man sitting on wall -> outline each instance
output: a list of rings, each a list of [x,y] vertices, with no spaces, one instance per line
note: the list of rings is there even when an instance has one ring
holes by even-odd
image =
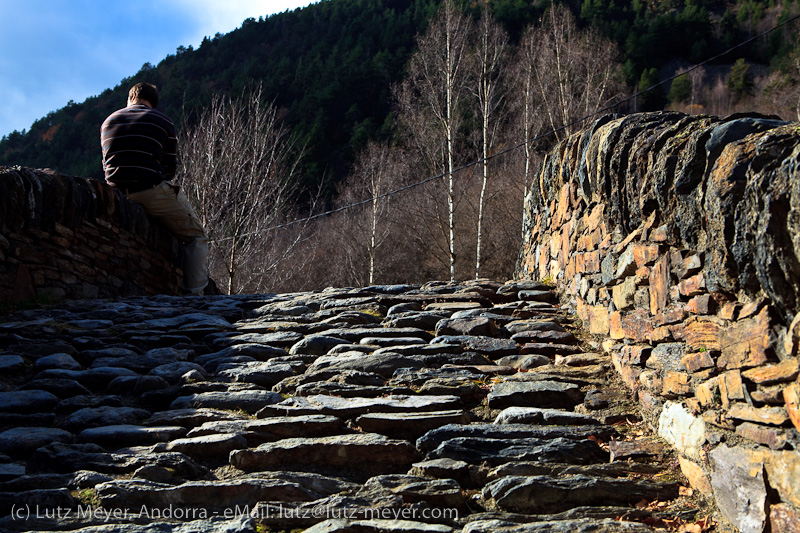
[[[126,107],[114,112],[103,122],[101,130],[101,141],[105,178],[109,185],[120,190],[131,200],[140,204],[148,214],[166,226],[184,245],[183,278],[183,292],[188,295],[219,294],[213,281],[209,279],[206,268],[206,260],[208,253],[208,238],[203,226],[183,192],[170,181],[176,173],[178,161],[176,129],[172,121],[163,113],[156,110],[159,100],[157,88],[149,83],[137,83],[129,91]]]

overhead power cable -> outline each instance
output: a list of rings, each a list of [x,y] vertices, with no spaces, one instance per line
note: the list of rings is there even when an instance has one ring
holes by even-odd
[[[573,121],[485,157],[460,166],[449,172],[445,172],[405,186],[392,190],[388,192],[323,212],[234,237],[227,237],[210,241],[219,242],[250,236],[256,234],[282,229],[345,211],[382,199],[396,195],[445,177],[451,174],[455,174],[471,167],[501,156],[530,144],[546,138],[598,115],[604,114],[661,86],[723,57],[741,47],[762,38],[780,28],[800,19],[800,13],[772,27],[733,46],[722,52],[695,65],[683,72],[674,75],[632,95]]]

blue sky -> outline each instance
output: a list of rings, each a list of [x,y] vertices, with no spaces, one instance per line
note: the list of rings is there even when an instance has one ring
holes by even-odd
[[[134,75],[146,62],[157,64],[180,46],[198,46],[204,37],[235,30],[248,17],[255,18],[307,6],[317,0],[137,0],[133,2],[114,0],[1,0],[0,5],[0,84],[3,94],[0,98],[0,138],[16,130],[27,130],[34,121],[66,105],[70,100],[80,102],[118,84],[123,78]]]

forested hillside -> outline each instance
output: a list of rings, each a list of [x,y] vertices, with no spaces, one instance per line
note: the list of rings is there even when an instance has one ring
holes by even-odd
[[[123,106],[128,87],[137,81],[152,82],[161,89],[161,108],[179,124],[184,116],[209,103],[216,93],[237,93],[249,83],[262,82],[265,96],[285,110],[289,122],[307,145],[306,174],[314,177],[344,175],[354,150],[368,138],[389,132],[383,126],[390,109],[389,88],[400,76],[414,44],[414,38],[435,10],[438,2],[434,0],[323,0],[308,7],[258,20],[246,19],[240,28],[228,34],[205,39],[197,49],[182,47],[155,66],[148,64],[114,88],[80,103],[73,102],[34,123],[27,132],[11,134],[0,143],[0,164],[55,168],[73,175],[101,177],[99,146],[99,125],[110,112]]]
[[[518,250],[522,197],[544,152],[601,110],[621,113],[669,109],[694,114],[764,113],[790,120],[800,119],[800,52],[796,14],[800,12],[800,0],[741,1],[703,0],[565,0],[487,0],[324,0],[309,7],[257,20],[247,19],[237,31],[205,39],[197,49],[182,47],[155,66],[149,64],[111,90],[50,113],[23,132],[15,132],[0,141],[0,164],[53,168],[68,174],[101,178],[98,130],[105,116],[125,103],[126,90],[136,81],[154,82],[162,92],[161,108],[178,122],[186,157],[179,178],[193,194],[214,241],[212,270],[232,292],[486,276],[508,277]],[[275,232],[269,229],[304,215],[356,203],[359,207]]]
[[[354,153],[369,139],[391,134],[390,86],[402,78],[404,68],[414,47],[414,36],[424,28],[441,0],[323,0],[316,5],[258,20],[247,19],[238,30],[206,40],[196,49],[182,47],[155,66],[148,64],[113,88],[83,102],[71,102],[34,123],[27,131],[13,133],[0,140],[0,164],[55,168],[68,174],[101,177],[97,137],[100,124],[107,114],[123,105],[126,90],[133,81],[150,81],[161,87],[164,110],[180,122],[184,114],[208,103],[216,92],[237,92],[249,82],[262,81],[265,93],[287,112],[287,120],[308,145],[304,166],[309,182],[319,181],[323,175],[336,183],[348,173]],[[574,0],[567,2],[582,24],[591,25],[620,45],[628,85],[646,85],[672,74],[675,68],[711,57],[729,46],[789,16],[797,6],[797,0],[771,1],[669,0],[621,2],[612,0]],[[791,63],[796,44],[780,31],[719,61],[722,69],[742,57],[749,63],[749,76],[764,77],[767,71],[797,71]],[[550,1],[489,0],[490,10],[516,42],[526,27],[540,18]],[[667,105],[667,86],[662,94],[644,99],[649,109]],[[752,79],[737,87],[735,96],[755,96]],[[477,14],[479,2],[460,2]],[[705,84],[712,88],[716,79],[708,76]],[[785,81],[773,80],[771,90]]]

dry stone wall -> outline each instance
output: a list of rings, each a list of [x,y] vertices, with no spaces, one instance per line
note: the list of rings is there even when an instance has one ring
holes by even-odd
[[[553,281],[592,334],[600,335],[616,367],[663,438],[678,450],[682,469],[695,488],[713,499],[724,517],[740,531],[796,531],[800,524],[800,395],[798,351],[800,327],[800,125],[760,116],[687,116],[676,112],[603,117],[590,127],[566,140],[548,155],[526,197],[525,236],[517,270],[519,278]]]
[[[140,207],[100,181],[60,175],[51,171],[0,167],[0,301],[7,302],[51,297],[55,299],[113,297],[147,294],[176,294],[182,274],[175,265],[179,245],[165,229],[151,223]]]

